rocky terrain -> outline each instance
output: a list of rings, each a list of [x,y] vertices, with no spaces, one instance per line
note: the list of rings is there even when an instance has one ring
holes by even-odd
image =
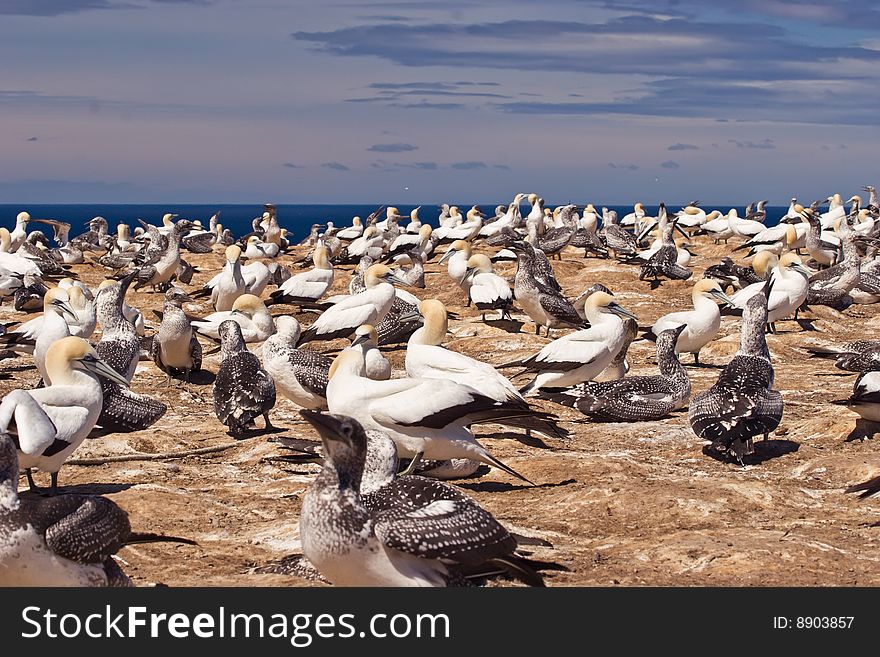
[[[553,547],[534,548],[534,557],[559,563],[569,570],[547,575],[548,585],[880,585],[880,528],[869,526],[880,519],[880,500],[860,501],[843,489],[880,473],[880,440],[850,440],[858,416],[831,401],[849,396],[855,376],[835,369],[832,361],[810,359],[802,347],[811,342],[826,344],[875,335],[880,325],[880,307],[856,305],[842,314],[823,307],[806,313],[807,322],[780,321],[778,334],[767,337],[786,409],[781,426],[743,467],[710,457],[688,426],[686,409],[656,423],[599,424],[573,410],[538,400],[536,406],[558,414],[570,440],[523,443],[494,425],[478,429],[479,437],[497,456],[538,485],[530,487],[497,470],[482,468],[474,478],[456,482],[512,530],[549,541]],[[192,383],[171,382],[150,361],[141,362],[131,388],[166,401],[168,413],[150,430],[89,440],[73,456],[99,464],[67,465],[59,473],[63,492],[105,494],[128,511],[135,529],[181,535],[198,541],[199,546],[153,544],[126,548],[119,554],[138,585],[161,583],[173,586],[298,586],[316,583],[293,575],[257,574],[252,570],[299,551],[298,518],[302,497],[319,466],[284,462],[284,450],[269,437],[317,438],[289,401],[279,398],[271,419],[283,432],[236,441],[226,434],[211,407],[211,384],[220,354],[205,357],[205,372]],[[568,249],[553,269],[570,298],[597,281],[607,285],[645,327],[667,311],[690,308],[690,288],[703,269],[718,260],[728,247],[698,240],[691,281],[664,281],[658,290],[639,280],[637,267],[582,256],[582,250]],[[460,317],[450,323],[448,347],[497,365],[536,352],[548,339],[534,335],[535,325],[518,311],[512,322],[482,321],[477,310],[465,307],[466,297],[436,264],[428,265],[427,290],[410,290],[421,298],[436,296]],[[705,367],[693,367],[685,355],[695,394],[707,388],[738,347],[738,318],[725,318],[718,338],[700,353]],[[12,376],[0,382],[0,393],[36,384],[38,376],[26,357],[0,361],[0,371]],[[653,342],[638,341],[630,349],[631,373],[656,373]],[[222,254],[184,256],[199,268],[190,291],[204,284],[223,263]],[[149,326],[159,325],[151,310],[162,308],[162,294],[129,292],[128,303],[144,310]],[[74,266],[79,278],[96,287],[107,272],[96,266]],[[349,267],[338,271],[334,292],[347,292]],[[7,306],[0,313],[3,323],[27,319]],[[347,342],[312,343],[315,348],[333,353]],[[387,351],[396,368],[403,367],[403,348]],[[188,305],[190,315],[208,314],[209,303]],[[149,456],[202,449],[202,453],[175,458]],[[512,277],[516,264],[503,264],[496,271]],[[296,257],[289,254],[280,260],[289,266]],[[291,308],[275,306],[272,313],[290,312]],[[48,475],[37,473],[38,483],[48,483]],[[305,325],[315,316],[300,315]]]

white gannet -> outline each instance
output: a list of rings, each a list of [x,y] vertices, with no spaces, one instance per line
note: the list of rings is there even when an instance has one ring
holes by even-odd
[[[444,379],[427,379],[404,377],[382,381],[366,378],[363,354],[354,350],[345,350],[334,360],[326,393],[330,413],[348,415],[356,419],[366,428],[385,432],[393,439],[401,456],[413,457],[412,469],[422,457],[431,460],[469,458],[497,467],[518,478],[527,480],[494,457],[477,441],[469,426],[480,423],[504,423],[507,418],[516,417],[520,426],[530,418],[534,420],[534,429],[539,430],[550,421],[546,415],[532,410],[521,402],[496,402],[464,384]]]
[[[457,240],[452,242],[438,262],[438,264],[442,264],[448,260],[447,270],[449,275],[463,290],[467,295],[471,284],[469,280],[465,281],[467,270],[467,263],[471,253],[471,244],[463,240]]]
[[[809,276],[813,273],[803,265],[799,256],[791,251],[782,256],[772,271],[771,275],[774,281],[768,304],[768,321],[772,330],[774,322],[786,318],[797,310],[806,299],[809,289]],[[731,298],[734,307],[744,309],[751,298],[760,293],[764,288],[764,282],[759,282],[748,286],[737,292]]]
[[[752,238],[767,229],[763,223],[753,220],[740,218],[735,208],[731,208],[728,213],[728,221],[730,229],[734,235],[748,239]]]
[[[329,369],[332,363],[332,359],[323,354],[306,349],[297,349],[297,345],[301,334],[301,326],[294,316],[281,316],[276,319],[277,332],[264,342],[262,349],[263,367],[272,378],[278,392],[303,408],[316,410],[327,409],[326,391]]]
[[[507,280],[494,273],[490,258],[483,254],[474,254],[467,261],[467,268],[465,278],[469,278],[471,284],[469,292],[470,301],[482,312],[482,318],[485,322],[486,310],[500,310],[502,319],[509,315],[509,311],[513,306],[513,294]]]
[[[842,198],[838,192],[823,200],[828,204],[828,211],[819,215],[818,219],[823,229],[829,229],[833,227],[834,223],[846,215],[846,209]]]
[[[609,422],[634,422],[658,420],[686,405],[691,393],[690,381],[675,352],[675,345],[685,327],[679,326],[662,330],[657,339],[657,358],[660,374],[651,376],[633,376],[609,381],[584,383],[556,392],[540,392],[539,396],[576,408],[595,420]]]
[[[98,376],[124,385],[128,382],[112,368],[101,360],[93,348],[82,338],[68,336],[53,343],[46,355],[47,387],[30,390],[14,390],[6,395],[0,404],[0,433],[11,435],[17,447],[20,467],[26,471],[31,488],[36,490],[30,470],[36,468],[51,474],[52,489],[57,491],[57,475],[62,465],[94,427],[102,407],[102,394]]]
[[[547,344],[536,354],[524,360],[506,364],[501,367],[524,367],[523,372],[537,372],[536,378],[519,391],[525,396],[542,388],[564,388],[593,379],[607,367],[623,345],[628,334],[620,317],[629,317],[637,321],[636,317],[617,303],[611,294],[596,291],[587,298],[584,308],[584,312],[591,326],[566,335]]]
[[[355,330],[350,349],[358,351],[363,355],[365,366],[365,373],[368,378],[375,380],[387,380],[391,378],[392,370],[391,364],[379,349],[377,330],[371,325],[365,324]]]
[[[8,229],[4,227],[0,227],[0,268],[21,277],[28,274],[41,276],[42,272],[37,264],[31,260],[15,253],[10,252],[11,237]]]
[[[880,371],[873,370],[861,373],[854,383],[851,395],[846,400],[836,400],[832,403],[846,406],[864,419],[873,422],[880,422]]]
[[[765,439],[780,423],[783,412],[783,402],[781,394],[773,389],[774,373],[765,336],[765,326],[768,322],[767,302],[769,289],[773,283],[773,277],[764,284],[759,292],[750,298],[743,312],[740,349],[719,375],[712,387],[694,397],[689,406],[689,422],[696,436],[712,443],[714,449],[733,456],[742,464],[743,456],[753,453],[752,437],[763,434]]]
[[[342,229],[335,234],[335,237],[341,240],[351,241],[356,239],[362,235],[364,231],[364,229],[361,218],[358,216],[354,216],[352,220],[352,224],[349,228]],[[317,230],[316,232],[316,238],[317,236]]]
[[[65,320],[64,314],[75,317],[74,313],[69,304],[69,297],[66,291],[56,288],[52,288],[45,294],[42,318],[42,322],[35,337],[34,348],[34,363],[45,385],[51,384],[46,367],[46,358],[49,350],[53,344],[62,339],[71,335],[69,326]]]
[[[473,205],[468,211],[466,215],[466,221],[455,227],[448,230],[442,238],[440,239],[444,241],[454,241],[458,240],[471,241],[479,234],[482,227],[485,216],[477,205]]]
[[[278,244],[270,242],[265,242],[261,241],[259,236],[253,235],[248,238],[245,250],[243,252],[243,256],[250,259],[259,259],[274,258],[280,253],[280,248]]]
[[[246,294],[236,298],[231,311],[222,311],[213,313],[202,319],[191,322],[192,327],[197,333],[216,340],[220,338],[219,328],[223,321],[231,320],[239,325],[246,343],[261,342],[274,333],[275,327],[273,319],[263,301],[254,295]]]
[[[744,243],[733,250],[750,249],[748,256],[752,256],[761,251],[770,251],[778,256],[789,250],[797,250],[800,237],[796,225],[782,223],[770,228],[766,228]],[[806,233],[805,226],[802,230],[804,238]]]
[[[10,234],[10,243],[8,247],[8,251],[13,253],[18,250],[27,239],[27,226],[31,219],[30,213],[25,212],[21,212],[17,214],[15,227]]]
[[[366,227],[362,235],[349,244],[346,250],[349,260],[356,261],[373,249],[381,249],[384,239],[383,234],[374,224]]]
[[[390,243],[386,257],[388,259],[392,259],[396,256],[410,251],[416,249],[421,252],[425,252],[428,243],[432,236],[433,230],[430,225],[425,224],[415,233],[402,233]]]
[[[407,225],[405,231],[411,234],[419,234],[423,224],[419,217],[419,212],[422,206],[416,206],[410,213],[410,221]]]
[[[532,585],[541,586],[544,582],[527,561],[515,555],[516,541],[494,518],[473,500],[453,488],[429,479],[410,475],[394,478],[397,460],[389,437],[381,432],[370,431],[370,437],[358,421],[350,417],[303,411],[302,416],[312,424],[321,438],[325,455],[323,469],[304,496],[299,523],[304,555],[327,580],[338,586],[433,586],[466,585],[468,573],[505,571]]]
[[[280,285],[278,289],[270,294],[271,303],[297,304],[307,302],[315,302],[325,295],[332,285],[334,280],[334,271],[327,248],[320,243],[315,249],[313,255],[313,268],[308,271],[292,276]]]
[[[240,258],[242,251],[238,245],[232,244],[225,249],[225,261],[223,271],[214,278],[205,287],[205,291],[209,288],[213,307],[217,311],[230,311],[234,302],[237,298],[246,292],[245,282],[242,275]]]
[[[273,380],[262,367],[257,356],[248,350],[240,327],[234,320],[224,320],[219,327],[222,360],[212,390],[214,411],[219,420],[230,429],[231,435],[238,437],[252,427],[256,418],[263,416],[266,431],[274,429],[269,419],[268,412],[274,407],[276,399],[276,390]]]
[[[376,326],[387,314],[397,294],[392,282],[401,283],[391,269],[384,265],[376,264],[369,267],[364,276],[365,291],[343,298],[321,314],[309,328],[302,334],[301,344],[312,340],[329,340],[341,337],[349,337],[361,324],[370,324]]]
[[[698,230],[694,233],[695,235],[706,234],[710,236],[716,244],[722,240],[726,243],[728,239],[734,235],[734,233],[731,227],[728,215],[721,215],[716,218],[704,222]]]
[[[662,331],[682,325],[682,331],[675,344],[675,353],[694,353],[694,363],[699,364],[699,350],[713,339],[720,328],[721,318],[718,302],[733,305],[733,300],[725,294],[715,280],[707,278],[699,281],[694,285],[692,293],[693,310],[669,313],[655,321],[651,328],[651,334],[656,338]]]
[[[151,345],[150,356],[158,368],[168,374],[168,383],[174,373],[182,373],[187,383],[191,372],[201,371],[202,355],[202,348],[183,309],[183,304],[191,299],[181,288],[173,287],[166,292],[162,319],[158,331],[153,337]]]
[[[499,219],[483,226],[479,231],[479,236],[488,238],[501,233],[506,228],[516,228],[522,219],[520,212],[520,202],[529,195],[518,192],[514,198],[513,202],[509,204],[504,215]],[[536,199],[538,195],[534,195]]]
[[[627,214],[620,220],[619,225],[624,226],[631,226],[635,228],[636,232],[641,232],[641,226],[644,222],[646,215],[646,211],[642,202],[636,202],[633,207],[633,212]]]

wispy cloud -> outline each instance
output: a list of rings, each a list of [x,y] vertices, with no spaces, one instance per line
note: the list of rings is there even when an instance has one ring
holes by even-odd
[[[374,144],[366,149],[367,151],[385,153],[398,153],[418,150],[417,146],[411,144],[398,142],[400,143],[396,143]]]
[[[30,142],[35,142],[39,141],[39,138],[35,136],[33,136],[26,138],[25,141]]]
[[[734,144],[737,148],[746,149],[774,149],[775,145],[772,139],[767,138],[757,142],[748,140],[737,140],[731,139],[727,142]]]
[[[350,171],[349,167],[341,163],[337,162],[330,162],[328,163],[322,163],[321,167],[332,170],[339,171]]]
[[[294,169],[300,169],[305,168],[301,165],[300,165],[290,162],[286,162],[281,165],[285,168]]]
[[[662,162],[660,166],[663,168],[673,170],[681,168],[680,167],[679,163],[671,160]]]
[[[0,15],[15,15],[45,17],[95,10],[147,8],[151,3],[161,5],[187,4],[192,5],[207,5],[212,4],[211,0],[154,0],[135,2],[123,0],[0,0]]]
[[[485,162],[477,161],[467,161],[465,162],[459,162],[453,163],[449,166],[453,169],[460,170],[471,170],[484,169],[489,167]]]
[[[620,169],[634,171],[639,169],[638,165],[632,164],[617,164],[609,162],[607,166],[612,169]]]
[[[676,143],[667,147],[668,152],[669,151],[697,150],[700,148],[696,145],[687,143]]]

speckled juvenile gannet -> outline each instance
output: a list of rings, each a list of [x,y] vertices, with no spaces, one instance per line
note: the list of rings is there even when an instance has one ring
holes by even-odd
[[[486,310],[500,310],[502,319],[509,315],[509,311],[513,306],[513,294],[507,280],[494,273],[490,258],[483,254],[473,254],[467,262],[466,278],[470,278],[471,286],[469,292],[470,299],[477,308],[482,311],[482,318],[485,322]]]
[[[177,272],[180,264],[180,241],[183,235],[190,230],[192,224],[186,220],[179,220],[170,231],[165,248],[158,252],[154,261],[148,262],[137,270],[137,282],[134,286],[136,290],[149,285],[155,289],[168,283]]]
[[[523,560],[515,556],[516,540],[488,513],[473,500],[450,487],[421,477],[407,476],[393,479],[393,470],[384,478],[366,470],[369,460],[376,462],[376,448],[369,449],[367,434],[359,423],[351,417],[303,411],[303,415],[317,430],[322,440],[325,454],[324,467],[304,497],[300,518],[303,553],[325,578],[339,586],[441,586],[466,584],[468,576],[498,569],[513,573],[531,585],[542,585],[541,577]],[[386,470],[397,465],[393,450],[385,450],[389,459],[378,464]],[[378,479],[373,488],[362,490],[367,477]],[[370,443],[388,437],[373,431]]]
[[[168,374],[168,382],[173,374],[181,373],[188,382],[191,371],[201,371],[202,359],[202,349],[182,305],[190,299],[181,288],[173,287],[166,292],[162,320],[158,331],[153,338],[150,353],[152,359],[158,368]]]
[[[672,236],[676,226],[677,218],[673,218],[662,227],[661,244],[659,248],[642,266],[639,279],[643,280],[650,277],[656,280],[661,276],[675,280],[685,280],[691,276],[693,272],[678,264],[678,251]]]
[[[360,325],[369,324],[375,326],[380,323],[390,309],[396,295],[392,282],[402,283],[390,268],[384,265],[378,264],[369,267],[364,276],[365,290],[342,299],[320,315],[312,325],[302,334],[301,343],[317,340],[329,340],[341,337],[349,337]]]
[[[275,404],[276,398],[276,390],[273,380],[261,366],[258,357],[246,349],[241,329],[235,321],[225,320],[220,324],[219,331],[222,347],[222,361],[212,388],[214,410],[217,417],[224,425],[228,426],[232,435],[238,437],[253,425],[255,419],[262,415],[265,421],[266,430],[273,429],[268,414]]]
[[[422,457],[433,460],[469,458],[497,467],[522,480],[526,479],[491,455],[475,438],[469,427],[479,423],[505,423],[506,418],[517,417],[519,425],[534,417],[536,429],[548,421],[545,414],[530,410],[521,403],[503,403],[484,396],[469,386],[449,380],[402,377],[385,381],[374,381],[366,377],[363,355],[355,350],[345,350],[334,361],[327,390],[329,412],[350,415],[367,428],[387,432],[398,446],[399,454],[413,458],[412,468]]]
[[[270,294],[271,303],[296,304],[306,302],[314,302],[324,296],[333,284],[334,278],[334,271],[327,248],[320,243],[315,249],[313,255],[313,268],[308,271],[292,276],[287,280],[275,291]]]
[[[840,369],[860,373],[880,370],[880,340],[858,340],[831,347],[826,347],[808,344],[805,348],[813,357],[836,359],[835,366]]]
[[[738,290],[751,284],[764,280],[764,274],[760,275],[751,267],[736,264],[731,258],[724,256],[719,263],[707,267],[703,274],[705,278],[711,278],[722,284],[732,286]],[[771,251],[762,256],[760,251],[754,258],[752,263],[753,267],[758,268],[759,258],[772,260],[769,269],[776,266],[778,259]]]
[[[653,325],[650,332],[652,336],[659,336],[661,332],[679,325],[684,325],[681,333],[675,345],[675,353],[694,353],[694,363],[699,364],[699,350],[713,339],[720,328],[721,318],[718,302],[734,305],[732,299],[723,292],[717,282],[711,279],[702,279],[695,284],[692,293],[693,310],[670,313],[659,318]]]
[[[598,383],[583,383],[568,389],[540,392],[540,396],[575,408],[596,420],[610,422],[633,422],[657,420],[686,405],[691,393],[689,377],[676,356],[675,345],[686,325],[662,330],[657,339],[657,357],[660,374],[653,376],[636,376]]]
[[[712,387],[694,397],[689,408],[689,422],[695,434],[713,445],[716,450],[733,455],[741,464],[743,456],[753,452],[752,438],[763,433],[765,439],[780,423],[783,413],[783,402],[781,394],[773,389],[774,373],[765,336],[765,328],[768,318],[767,303],[774,278],[770,278],[760,292],[749,299],[743,312],[740,349],[719,375],[718,379]]]
[[[219,327],[225,320],[231,320],[240,325],[245,342],[250,343],[263,341],[275,332],[274,320],[262,300],[252,294],[245,294],[235,300],[232,310],[213,313],[202,319],[191,322],[192,327],[200,334],[216,340],[220,338]]]
[[[108,498],[96,496],[66,495],[55,497],[18,497],[19,464],[16,447],[11,436],[0,434],[0,587],[29,586],[132,586],[131,581],[121,570],[112,556],[123,546],[141,543],[166,541],[195,544],[187,539],[132,532],[127,514]]]
[[[618,304],[611,295],[603,292],[596,292],[588,297],[583,311],[591,324],[590,328],[573,332],[549,343],[536,354],[524,360],[506,364],[501,367],[524,367],[523,372],[537,372],[535,379],[519,391],[525,395],[547,387],[562,388],[591,380],[606,368],[623,345],[628,334],[620,317],[638,318]]]
[[[329,369],[332,363],[332,359],[323,354],[306,349],[297,349],[301,331],[300,323],[293,316],[281,316],[276,319],[277,332],[265,341],[262,348],[263,367],[272,378],[278,392],[303,408],[316,410],[327,409],[326,391]]]
[[[101,387],[98,376],[127,386],[125,378],[100,359],[94,349],[84,340],[77,337],[69,336],[56,341],[49,349],[46,356],[47,379],[52,382],[47,387],[31,390],[14,390],[5,396],[0,404],[0,432],[11,436],[18,450],[20,466],[26,470],[31,488],[36,489],[29,470],[36,468],[51,473],[53,491],[57,489],[57,476],[61,466],[92,430],[99,416],[102,406]]]
[[[535,250],[529,243],[517,242],[512,246],[517,255],[518,268],[514,280],[514,294],[517,301],[526,313],[536,324],[536,334],[538,334],[541,326],[546,326],[548,335],[551,328],[566,327],[579,327],[583,325],[583,321],[570,301],[563,296],[558,283],[553,276],[552,269],[548,273],[537,255],[539,251]]]

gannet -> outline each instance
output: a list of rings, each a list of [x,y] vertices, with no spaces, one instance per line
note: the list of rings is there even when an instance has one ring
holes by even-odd
[[[634,226],[637,232],[640,232],[642,224],[646,215],[646,211],[644,206],[640,201],[633,205],[633,212],[625,215],[620,221],[620,226]]]
[[[328,356],[306,349],[296,349],[302,331],[299,323],[293,316],[281,316],[276,319],[277,332],[264,342],[262,349],[263,367],[273,380],[278,392],[303,408],[319,410],[327,408],[326,391],[328,380],[328,374],[332,361]]]
[[[611,381],[583,383],[571,388],[553,391],[540,391],[539,396],[576,408],[595,420],[609,422],[633,422],[657,420],[686,405],[691,393],[689,377],[676,356],[675,345],[685,327],[680,325],[661,331],[657,339],[657,360],[661,374],[652,376],[634,376]]]
[[[705,221],[698,230],[694,232],[695,235],[706,234],[710,236],[716,244],[722,240],[726,243],[728,239],[734,235],[729,219],[729,215],[721,215],[714,219]]]
[[[485,225],[481,228],[478,234],[482,237],[491,237],[499,233],[505,228],[515,228],[519,223],[522,218],[520,214],[519,206],[523,199],[527,197],[527,194],[518,193],[511,204],[507,208],[506,213],[498,220]]]
[[[179,214],[173,213],[164,213],[162,219],[162,226],[158,227],[158,230],[162,235],[167,236],[174,232],[175,224],[173,220],[179,216]]]
[[[819,215],[818,219],[823,229],[830,229],[838,219],[846,215],[846,209],[840,193],[836,193],[823,200],[828,204],[828,211]]]
[[[35,468],[51,473],[52,491],[57,490],[57,475],[62,465],[94,427],[102,407],[101,387],[98,376],[124,385],[128,382],[111,367],[100,359],[94,349],[82,338],[69,336],[53,342],[46,355],[47,387],[30,390],[14,390],[6,395],[0,404],[0,433],[10,435],[17,447],[20,467],[26,470],[31,489],[36,490],[30,470]]]
[[[696,436],[712,443],[715,449],[733,456],[742,464],[742,457],[753,452],[752,438],[763,433],[765,439],[780,423],[783,412],[783,402],[781,394],[773,389],[774,373],[765,336],[765,326],[768,322],[767,302],[775,279],[771,276],[760,291],[749,299],[743,312],[740,349],[719,375],[718,379],[712,387],[694,397],[689,408],[689,422]]]
[[[105,281],[100,285],[96,299],[97,313],[103,335],[94,349],[102,361],[114,369],[130,384],[135,373],[140,355],[140,340],[133,325],[124,317],[122,310],[125,294],[136,273],[132,272],[120,281]],[[96,423],[104,432],[128,432],[142,430],[151,426],[163,416],[167,409],[165,404],[144,395],[137,394],[117,382],[104,379],[100,380],[102,396],[102,408]]]
[[[859,340],[832,347],[826,347],[814,345],[809,345],[805,347],[812,357],[831,358],[836,359],[835,366],[843,370],[862,373],[869,371],[880,370],[880,340]]]
[[[358,351],[363,355],[366,377],[375,380],[387,380],[391,378],[392,370],[391,364],[379,349],[379,341],[377,331],[372,325],[364,324],[357,328],[354,333],[350,349]]]
[[[451,243],[444,254],[437,263],[442,264],[448,260],[447,270],[449,275],[462,289],[467,295],[471,284],[470,279],[466,281],[467,263],[471,255],[471,244],[463,240],[456,240]]]
[[[150,542],[173,542],[195,544],[191,541],[174,537],[132,532],[127,513],[108,498],[90,495],[67,495],[56,497],[18,497],[19,462],[14,437],[0,433],[0,587],[39,586],[132,586],[131,582],[111,556],[123,546]]]
[[[673,232],[676,227],[677,218],[673,218],[662,227],[661,245],[657,251],[642,265],[639,280],[650,278],[657,280],[661,276],[675,280],[685,280],[691,276],[692,272],[678,263],[678,250],[672,237]]]
[[[341,240],[351,241],[360,237],[363,233],[364,229],[361,218],[358,216],[354,216],[350,227],[343,229],[336,233],[336,237]],[[312,243],[317,240],[317,229],[319,225],[315,224],[315,239]]]
[[[806,236],[805,247],[809,254],[819,265],[828,266],[836,264],[841,255],[839,240],[836,243],[830,240],[830,236],[821,232],[820,222],[811,208],[807,208],[801,214],[802,218],[809,223],[810,228]]]
[[[591,380],[606,368],[623,345],[627,332],[620,317],[638,318],[617,303],[611,294],[596,291],[587,298],[584,308],[584,312],[591,326],[566,335],[547,344],[536,354],[524,360],[506,364],[501,367],[524,367],[523,372],[537,372],[537,377],[519,391],[524,395],[548,387],[562,388]]]
[[[632,343],[635,339],[638,333],[638,323],[634,320],[630,318],[624,318],[623,322],[625,334],[625,338],[621,347],[606,368],[591,380],[594,382],[601,382],[617,380],[625,377],[630,368],[627,357],[628,351]]]
[[[349,337],[361,324],[370,324],[376,326],[387,314],[395,297],[395,289],[391,282],[400,282],[392,270],[384,265],[378,264],[369,267],[364,276],[365,290],[342,299],[320,315],[317,319],[301,336],[301,344],[313,340],[329,340],[341,337]]]
[[[165,248],[157,254],[158,258],[153,262],[149,262],[137,270],[137,282],[134,286],[136,290],[149,285],[156,289],[160,286],[166,285],[177,272],[180,264],[180,252],[179,248],[181,236],[191,228],[191,223],[186,220],[180,220],[173,227],[168,236]]]
[[[577,223],[577,229],[571,239],[570,244],[571,246],[584,249],[584,255],[585,259],[591,253],[603,256],[608,256],[608,250],[603,243],[597,233],[597,228],[598,216],[591,203],[584,210],[581,218]]]
[[[345,250],[347,260],[354,262],[373,249],[381,250],[384,239],[382,232],[374,225],[366,227],[362,236],[356,239],[348,245]]]
[[[500,570],[512,573],[532,585],[542,585],[541,578],[526,561],[514,555],[516,541],[493,517],[470,498],[439,482],[411,475],[394,479],[396,456],[386,441],[391,440],[379,431],[371,431],[370,439],[361,424],[351,417],[302,411],[303,417],[311,423],[321,437],[325,455],[323,468],[305,495],[300,515],[300,531],[304,555],[326,579],[338,586],[441,586],[465,584],[469,574]]]
[[[500,310],[502,319],[509,315],[509,311],[513,306],[513,293],[507,281],[493,272],[491,260],[485,254],[474,254],[467,261],[467,267],[465,278],[469,278],[471,285],[469,291],[469,299],[482,313],[482,318],[485,322],[486,310]]]
[[[782,256],[771,275],[774,280],[774,284],[769,298],[768,321],[772,329],[775,322],[788,317],[798,309],[806,299],[808,291],[808,279],[812,272],[802,265],[800,258],[795,253],[789,252]],[[731,298],[733,306],[740,309],[745,309],[749,300],[764,289],[764,283],[759,282],[748,286],[737,292]]]
[[[271,303],[297,304],[305,302],[315,302],[325,295],[332,285],[334,280],[334,271],[327,248],[319,244],[314,250],[313,259],[313,269],[290,277],[275,291],[270,294]]]
[[[29,259],[15,253],[10,252],[10,245],[11,241],[10,232],[4,227],[0,227],[0,268],[21,277],[28,274],[41,276],[42,272],[36,263]]]
[[[230,429],[232,436],[239,437],[245,431],[252,427],[255,419],[262,415],[267,431],[274,428],[269,419],[268,413],[274,407],[276,399],[276,390],[273,380],[261,366],[258,357],[247,350],[241,329],[235,321],[225,320],[219,326],[222,360],[212,389],[214,411],[219,420]]]
[[[8,247],[8,251],[13,253],[18,250],[27,239],[27,226],[31,219],[30,213],[25,212],[21,212],[17,214],[15,227],[10,234],[10,243]]]
[[[152,341],[150,355],[157,367],[168,375],[168,383],[174,374],[182,373],[187,383],[191,372],[201,371],[202,357],[202,348],[183,309],[183,304],[191,299],[181,288],[173,287],[166,292],[162,319],[159,328]]]
[[[422,289],[426,288],[424,266],[424,259],[420,250],[414,249],[413,250],[395,257],[394,262],[398,266],[395,270],[395,275],[403,281],[410,287],[416,287]],[[400,266],[410,265],[406,269]]]
[[[880,371],[873,370],[861,373],[854,383],[852,394],[846,400],[836,400],[831,403],[845,406],[856,413],[864,419],[873,422],[880,422]]]
[[[534,249],[529,243],[518,242],[513,245],[513,249],[516,253],[518,266],[514,281],[514,296],[521,307],[536,324],[536,335],[540,332],[541,326],[546,326],[548,335],[551,328],[566,327],[579,327],[583,325],[583,321],[570,301],[562,295],[560,286],[553,276],[549,263],[540,251]]]
[[[431,225],[425,224],[415,233],[403,233],[390,243],[386,257],[388,260],[392,259],[396,256],[410,251],[415,249],[423,253],[432,235],[433,231]]]
[[[750,239],[767,229],[762,223],[754,220],[740,218],[735,208],[731,208],[728,213],[728,221],[730,229],[734,235],[747,239]]]
[[[246,288],[244,279],[242,275],[240,258],[242,252],[240,247],[234,244],[227,247],[225,251],[225,261],[223,270],[213,281],[214,285],[209,284],[205,286],[205,290],[210,289],[212,304],[215,311],[230,311],[234,302],[238,297],[245,293]]]
[[[693,310],[669,313],[656,320],[650,331],[652,336],[659,336],[661,332],[681,325],[682,329],[675,345],[675,354],[694,353],[694,363],[699,364],[699,350],[713,339],[720,328],[721,316],[718,305],[719,302],[733,305],[733,300],[724,293],[718,283],[711,279],[702,279],[695,284],[692,293]]]
[[[197,333],[216,340],[220,338],[219,328],[223,321],[231,320],[239,325],[246,343],[262,342],[275,332],[275,327],[273,319],[269,311],[261,299],[251,294],[244,294],[235,300],[231,311],[222,311],[213,313],[202,319],[191,322],[192,327]]]
[[[410,221],[406,228],[406,232],[412,234],[419,234],[423,224],[419,217],[419,212],[422,206],[416,206],[410,213]]]
[[[783,223],[773,227],[765,229],[741,245],[735,248],[734,251],[749,248],[749,257],[761,251],[770,251],[780,256],[787,251],[796,249],[799,236],[795,226]]]
[[[572,205],[567,205],[558,209],[558,222],[560,225],[547,230],[541,235],[537,237],[533,244],[537,248],[544,252],[549,257],[556,255],[560,260],[562,250],[570,243],[577,230],[577,226],[574,216],[576,212],[576,206]]]
[[[253,235],[248,238],[246,247],[243,253],[244,257],[251,259],[268,258],[274,258],[279,254],[280,248],[278,244],[270,242],[262,242],[259,236]]]
[[[42,322],[35,337],[33,352],[35,365],[45,385],[49,385],[51,381],[48,377],[46,358],[49,351],[53,344],[62,339],[71,335],[69,327],[63,315],[75,317],[74,312],[70,306],[67,292],[58,288],[51,288],[44,297]]]
[[[468,211],[466,215],[466,221],[455,227],[450,229],[440,237],[440,241],[452,241],[461,240],[468,241],[472,240],[479,234],[483,224],[483,219],[485,216],[477,205],[473,205]]]
[[[719,216],[720,212],[714,211],[714,216],[710,216],[701,208],[695,205],[687,205],[675,214],[678,219],[678,225],[687,230],[700,228],[706,221],[713,220]]]
[[[363,354],[354,350],[344,350],[336,359],[331,367],[327,393],[328,408],[331,413],[347,415],[357,419],[365,428],[387,432],[397,445],[400,456],[413,457],[412,468],[422,458],[437,460],[469,458],[497,467],[518,478],[528,481],[489,453],[475,438],[469,427],[479,423],[504,423],[515,416],[520,427],[532,417],[536,431],[551,421],[547,415],[529,409],[522,402],[496,402],[464,384],[444,379],[427,379],[404,377],[377,382],[366,377]]]
[[[634,235],[623,228],[617,223],[617,211],[609,210],[603,206],[602,210],[603,216],[603,228],[597,232],[603,240],[612,257],[617,258],[621,256],[630,256],[635,254],[637,247],[637,243]]]

